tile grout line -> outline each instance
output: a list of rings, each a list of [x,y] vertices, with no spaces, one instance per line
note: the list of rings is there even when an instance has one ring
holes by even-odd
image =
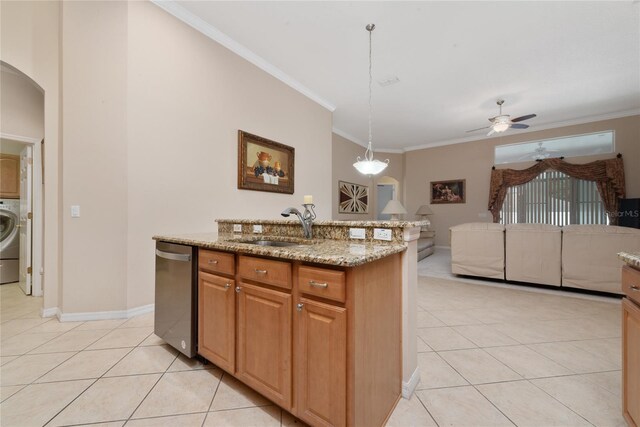
[[[595,426],[593,423],[579,413],[574,410],[552,395],[545,390],[538,386],[534,383],[532,381],[528,381],[529,383],[556,401],[561,405],[584,420],[588,423],[593,426]]]
[[[215,368],[220,369],[220,370],[222,374],[219,380],[215,390],[212,397],[205,416],[202,422],[201,427],[204,427],[213,403],[214,401],[220,386],[224,378],[227,373],[221,369],[217,367]]]

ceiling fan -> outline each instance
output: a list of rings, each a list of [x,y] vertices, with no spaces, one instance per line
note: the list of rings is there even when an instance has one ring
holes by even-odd
[[[505,101],[500,99],[496,102],[499,107],[499,115],[488,119],[492,125],[471,130],[466,131],[466,133],[473,132],[484,129],[490,129],[487,136],[497,133],[503,132],[510,128],[519,129],[525,129],[530,126],[526,124],[518,123],[519,122],[536,117],[536,114],[530,114],[511,119],[510,115],[502,115],[502,106]]]
[[[546,159],[550,157],[562,157],[558,155],[552,153],[560,153],[560,150],[550,150],[543,146],[543,142],[538,142],[538,146],[533,151],[526,154],[518,158],[518,160],[529,160],[529,159],[538,161]]]

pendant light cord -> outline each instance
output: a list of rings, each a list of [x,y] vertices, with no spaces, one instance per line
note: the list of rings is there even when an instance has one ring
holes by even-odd
[[[370,161],[373,159],[372,140],[372,32],[375,28],[375,24],[371,24],[366,27],[369,33],[369,70],[368,68],[369,76],[369,84],[368,91],[369,89],[368,106],[369,110],[368,119],[368,146],[365,155],[366,160]]]

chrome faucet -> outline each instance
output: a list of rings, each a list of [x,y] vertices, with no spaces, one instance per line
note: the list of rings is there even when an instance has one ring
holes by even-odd
[[[303,229],[304,237],[308,239],[312,239],[312,230],[313,220],[316,219],[316,215],[314,209],[313,209],[315,205],[311,204],[302,204],[306,208],[303,214],[298,209],[291,207],[284,210],[281,214],[284,217],[288,217],[292,214],[295,214],[301,222]]]

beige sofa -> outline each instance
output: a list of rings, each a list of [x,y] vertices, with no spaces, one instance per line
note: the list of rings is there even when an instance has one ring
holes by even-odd
[[[616,293],[622,293],[620,278],[622,262],[618,258],[616,254],[621,251],[630,252],[640,251],[640,230],[632,228],[601,225],[572,225],[563,227],[562,270],[562,282],[563,286]]]
[[[522,224],[510,224],[505,226],[505,272],[506,280],[535,283],[557,286],[561,286],[561,268],[562,228],[554,225],[544,224],[526,223]]]
[[[617,253],[622,251],[631,252],[640,251],[640,230],[631,228],[601,225],[573,225],[562,227],[540,224],[514,224],[506,226],[490,223],[469,223],[451,227],[451,267],[454,274],[477,276],[490,278],[566,287],[578,288],[621,294],[620,275],[622,263],[617,257]]]
[[[505,225],[492,223],[465,223],[450,228],[451,246],[451,267],[454,274],[478,276],[504,280],[504,260],[505,256],[504,237]]]

